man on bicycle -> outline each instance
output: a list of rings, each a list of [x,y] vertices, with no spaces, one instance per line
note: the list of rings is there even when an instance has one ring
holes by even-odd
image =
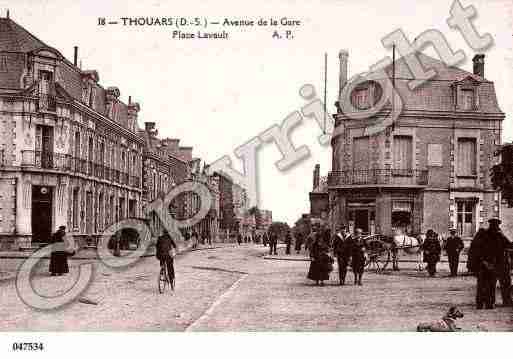
[[[162,235],[158,237],[156,245],[156,256],[160,263],[161,267],[167,264],[168,275],[170,279],[174,278],[174,267],[173,263],[174,261],[171,251],[174,247],[175,251],[177,248],[176,244],[169,234],[165,228]]]

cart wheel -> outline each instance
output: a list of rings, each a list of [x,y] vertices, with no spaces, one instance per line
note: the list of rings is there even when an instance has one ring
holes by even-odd
[[[391,259],[391,254],[390,250],[386,250],[379,258],[380,265],[382,270],[386,269]]]

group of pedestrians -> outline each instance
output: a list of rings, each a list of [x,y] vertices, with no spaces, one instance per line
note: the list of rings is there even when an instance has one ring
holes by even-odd
[[[495,294],[497,283],[499,282],[503,306],[513,306],[511,279],[511,258],[513,251],[513,245],[506,237],[500,229],[501,221],[497,218],[491,218],[487,229],[481,227],[472,240],[468,253],[467,264],[468,272],[477,277],[476,304],[476,309],[491,309],[495,308],[496,298]],[[425,241],[420,245],[423,252],[423,261],[427,263],[427,271],[431,277],[435,276],[437,264],[440,260],[442,249],[438,235],[432,230],[427,230]],[[455,229],[451,229],[450,234],[444,242],[444,247],[447,254],[450,272],[450,277],[457,277],[460,255],[465,245]]]
[[[506,237],[503,233],[500,228],[501,221],[496,218],[489,219],[489,225],[488,229],[481,229],[475,236],[469,249],[467,267],[477,277],[476,306],[477,309],[494,309],[496,301],[495,292],[498,280],[499,282],[503,306],[513,306],[511,287],[511,254],[513,250],[513,245]]]
[[[310,248],[310,253],[311,261],[307,277],[318,284],[323,285],[325,281],[329,279],[329,274],[333,269],[334,259],[330,254],[337,258],[337,262],[339,274],[339,285],[345,285],[348,266],[351,265],[353,272],[355,285],[362,285],[362,279],[367,255],[366,250],[366,245],[363,236],[363,231],[357,228],[353,234],[349,233],[347,227],[343,226],[339,227],[332,239],[330,229],[317,226],[312,232],[310,236],[312,241]]]

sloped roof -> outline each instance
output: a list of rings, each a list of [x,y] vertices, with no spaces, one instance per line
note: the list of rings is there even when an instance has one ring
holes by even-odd
[[[395,61],[395,88],[402,100],[404,110],[420,111],[453,112],[455,108],[455,100],[452,85],[467,78],[470,78],[479,85],[479,109],[475,112],[503,114],[498,103],[493,82],[487,80],[477,75],[459,68],[447,66],[444,62],[419,52],[418,51],[415,55],[423,66],[425,71],[434,70],[436,75],[431,78],[424,78],[415,77],[408,66],[406,58],[402,57]],[[388,87],[386,83],[392,79],[393,68],[392,64],[388,64],[383,68],[374,72],[375,76],[369,77],[381,84],[383,88]],[[419,86],[413,90],[409,89],[410,80],[426,80]],[[390,103],[389,101],[382,109],[390,109]],[[383,70],[387,73],[388,78],[384,77]]]
[[[28,52],[45,47],[54,49],[43,42],[12,20],[8,18],[0,18],[0,51],[19,52]]]
[[[415,77],[410,68],[407,62],[408,56],[416,56],[421,64],[422,64],[427,72],[431,68],[436,72],[435,76],[429,79],[431,81],[456,81],[467,76],[471,76],[480,81],[486,81],[484,78],[459,68],[453,66],[449,66],[439,59],[431,57],[421,52],[415,52],[417,53],[406,56],[400,58],[395,61],[395,75],[396,79],[420,79],[422,78]],[[384,68],[391,79],[392,76],[393,63],[391,63]]]

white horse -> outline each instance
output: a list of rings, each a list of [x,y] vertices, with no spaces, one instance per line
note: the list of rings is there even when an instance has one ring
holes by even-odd
[[[398,254],[399,250],[403,251],[407,254],[412,254],[416,255],[417,265],[417,270],[422,272],[423,268],[421,245],[425,239],[425,235],[421,234],[418,238],[413,237],[403,234],[397,234],[393,236],[394,249],[393,250],[393,267],[398,269]]]

